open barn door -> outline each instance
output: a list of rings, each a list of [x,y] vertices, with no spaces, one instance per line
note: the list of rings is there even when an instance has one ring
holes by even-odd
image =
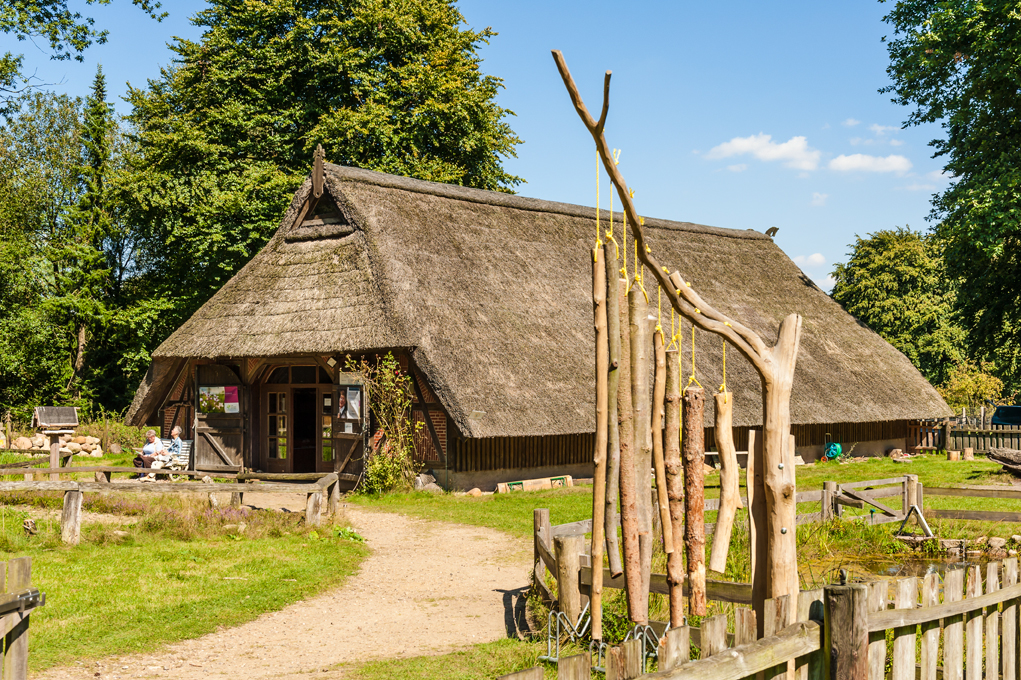
[[[244,432],[244,405],[247,401],[243,394],[246,389],[237,373],[232,367],[223,365],[198,365],[197,370],[197,389],[196,421],[193,468],[197,470],[228,471],[241,469],[243,462]]]

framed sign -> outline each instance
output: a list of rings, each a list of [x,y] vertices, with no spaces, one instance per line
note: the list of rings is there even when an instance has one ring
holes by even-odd
[[[240,413],[239,388],[235,386],[199,386],[199,410],[203,413],[219,413],[236,414]]]

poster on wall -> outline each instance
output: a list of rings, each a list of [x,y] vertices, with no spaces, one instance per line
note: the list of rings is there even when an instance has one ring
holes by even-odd
[[[348,417],[352,419],[360,419],[361,415],[361,388],[350,386],[347,389],[348,413],[349,413]]]
[[[225,413],[225,388],[222,386],[201,386],[199,389],[199,410],[203,413]],[[235,399],[236,401],[236,387],[235,389]]]
[[[229,413],[236,414],[240,413],[238,387],[236,386],[224,386],[224,412]]]

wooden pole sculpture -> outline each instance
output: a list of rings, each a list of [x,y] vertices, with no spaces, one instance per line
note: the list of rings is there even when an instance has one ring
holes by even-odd
[[[605,268],[602,260],[603,252],[598,243],[593,252],[593,299],[596,357],[595,363],[596,393],[595,405],[596,431],[594,452],[593,509],[592,535],[590,552],[592,563],[592,580],[590,592],[593,640],[601,640],[601,602],[603,573],[604,527],[608,407],[608,382],[609,348],[606,299],[607,295]]]
[[[668,494],[672,532],[677,541],[674,552],[668,555],[667,568],[667,576],[669,585],[670,619],[672,628],[684,626],[683,595],[683,584],[685,577],[685,567],[679,541],[684,534],[684,484],[680,454],[680,427],[679,352],[675,350],[666,352],[666,406],[664,436],[664,453],[667,490]]]
[[[741,507],[739,483],[740,470],[737,460],[732,428],[733,396],[727,391],[715,394],[715,439],[721,463],[721,489],[720,502],[709,564],[709,569],[716,572],[725,572],[733,525],[737,509]]]
[[[703,418],[705,398],[703,389],[699,387],[688,387],[683,393],[683,416],[682,461],[684,473],[685,497],[685,528],[684,539],[687,558],[687,574],[689,582],[689,614],[703,616],[707,614],[705,556],[704,499],[704,430]]]
[[[632,285],[628,295],[630,317],[631,365],[631,383],[634,420],[634,474],[637,505],[641,583],[637,601],[647,619],[649,594],[648,587],[651,581],[652,531],[651,475],[652,463],[651,396],[649,388],[649,380],[651,369],[650,353],[652,346],[649,336],[648,301],[636,280]]]
[[[653,397],[652,431],[653,439],[653,458],[655,473],[658,509],[662,527],[664,553],[670,555],[675,551],[669,504],[664,455],[664,404],[667,376],[665,343],[662,329],[657,328],[654,335],[655,364],[656,368]]]
[[[791,313],[780,324],[776,343],[771,347],[754,331],[712,307],[675,271],[669,275],[648,248],[641,221],[624,179],[614,162],[603,132],[609,105],[610,71],[605,73],[602,108],[598,122],[589,114],[560,52],[554,49],[553,55],[563,81],[578,115],[592,136],[603,165],[623,202],[623,207],[636,242],[639,259],[655,277],[674,309],[702,329],[722,336],[752,364],[762,381],[763,405],[763,489],[767,510],[764,517],[752,517],[752,522],[761,522],[766,536],[766,555],[757,556],[767,565],[764,593],[756,593],[753,582],[753,606],[760,620],[764,620],[764,599],[796,594],[798,590],[796,554],[794,462],[789,452],[787,438],[790,432],[790,398],[802,323],[800,315]]]
[[[641,582],[637,494],[635,486],[634,429],[631,386],[630,327],[627,299],[627,282],[621,279],[619,290],[620,329],[621,333],[619,379],[617,395],[617,405],[619,428],[619,475],[620,507],[625,579],[629,616],[634,623],[647,623],[647,609],[642,610],[640,596]]]
[[[608,367],[608,403],[607,424],[608,434],[604,524],[605,528],[606,548],[611,575],[616,579],[622,572],[622,567],[617,536],[618,518],[617,505],[619,494],[620,445],[617,403],[617,394],[620,376],[620,350],[621,346],[619,292],[620,282],[617,271],[616,244],[608,241],[604,246],[607,292],[606,296],[607,306],[609,362]]]

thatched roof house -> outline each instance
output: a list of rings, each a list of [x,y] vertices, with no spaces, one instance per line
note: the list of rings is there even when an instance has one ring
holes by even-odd
[[[417,373],[434,431],[422,435],[423,454],[459,471],[567,467],[591,460],[594,382],[590,252],[595,234],[595,209],[410,179],[326,164],[324,196],[315,199],[311,178],[299,189],[277,233],[259,253],[155,352],[153,365],[139,389],[128,417],[132,423],[180,421],[209,431],[193,410],[200,387],[233,382],[241,394],[232,427],[242,433],[216,455],[222,460],[267,470],[283,435],[268,430],[268,393],[311,383],[295,381],[295,373],[272,375],[276,366],[306,364],[321,371],[311,384],[342,383],[340,357],[393,350]],[[772,340],[784,315],[800,312],[804,323],[791,409],[799,446],[818,446],[828,432],[838,441],[903,443],[907,420],[950,415],[948,407],[907,358],[833,302],[764,234],[647,218],[647,237],[662,264],[680,271],[713,305]],[[735,397],[734,417],[740,448],[743,431],[761,424],[760,379],[734,349],[727,356],[727,382]],[[721,384],[721,339],[699,331],[695,348],[698,377],[708,389]],[[684,374],[690,373],[690,327],[686,322],[682,342]],[[293,450],[280,469],[302,466]]]

